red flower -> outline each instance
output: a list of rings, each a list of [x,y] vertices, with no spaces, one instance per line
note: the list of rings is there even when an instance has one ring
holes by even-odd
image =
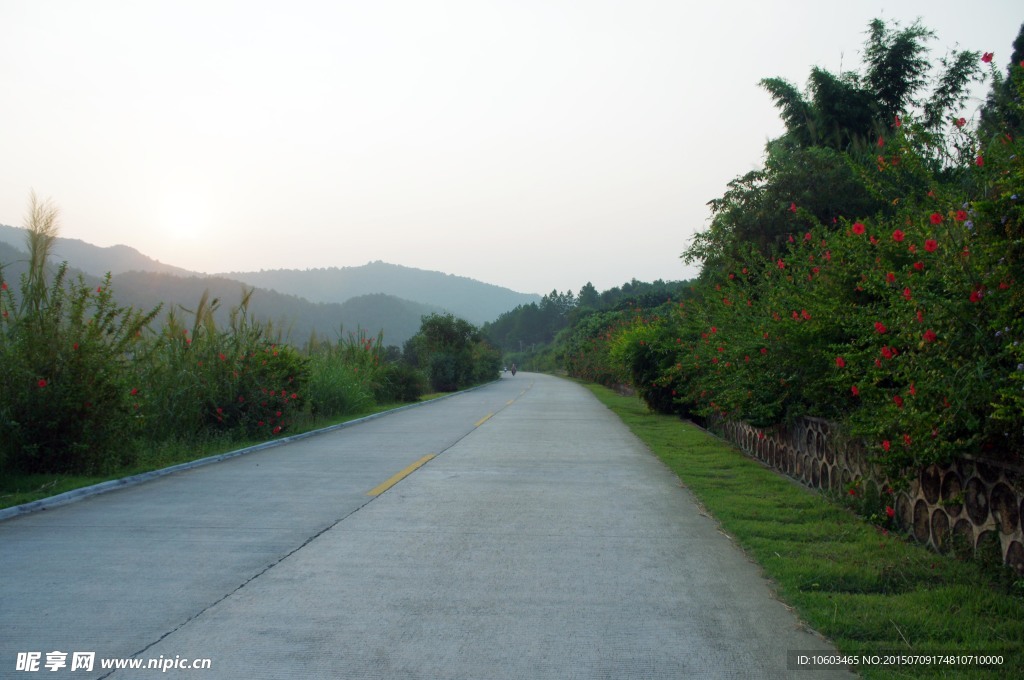
[[[856,490],[852,488],[848,490],[848,494],[851,496],[856,496]]]
[[[924,245],[926,252],[933,252],[938,249],[938,244],[936,240],[932,239],[927,239]]]
[[[897,229],[892,233],[892,237],[894,241],[898,242],[902,242],[904,240],[905,236],[901,230]]]
[[[976,289],[971,292],[969,299],[973,303],[978,303],[982,298],[982,293],[980,289]]]
[[[924,265],[923,262],[918,261],[913,264],[914,269],[918,271],[922,271],[924,269]]]
[[[886,275],[887,282],[892,283],[896,282],[896,277],[894,273],[889,271]]]
[[[854,386],[851,386],[851,391],[854,397],[855,396],[859,396],[859,389],[856,385],[852,385]]]
[[[966,123],[966,119],[962,117],[960,118],[959,118],[954,121],[954,125],[959,128],[962,128]]]
[[[936,334],[931,328],[925,331],[923,338],[925,342],[932,343],[936,342],[937,338]]]
[[[991,52],[985,52],[981,58],[983,63],[991,63],[995,54]]]
[[[277,426],[272,430],[272,434],[276,434],[280,433],[282,429],[281,426]]]
[[[958,221],[966,221],[968,217],[968,213],[964,210],[959,210],[956,212],[955,219]]]
[[[841,356],[837,357],[836,356],[835,362],[838,367],[843,368],[847,365],[846,364],[845,359]]]
[[[887,328],[885,326],[882,322],[875,322],[874,327],[876,331],[880,334],[884,334],[887,332]]]
[[[778,259],[777,261],[777,265],[779,269],[785,269],[785,263],[783,259]]]
[[[937,212],[933,212],[930,216],[930,222],[935,225],[940,224],[943,220],[943,215]]]
[[[806,309],[802,309],[801,312],[801,316],[806,320],[807,320],[811,319],[811,315]]]
[[[859,222],[855,222],[852,226],[852,230],[854,234],[861,235],[865,233],[865,226]]]
[[[893,398],[894,403],[895,403],[898,408],[902,408],[904,403],[902,398],[898,395],[894,395]]]
[[[882,445],[883,449],[888,452],[890,449],[890,444],[889,440],[883,440]]]
[[[889,518],[893,518],[895,515],[895,509],[890,506],[886,506],[886,513]]]
[[[881,353],[885,359],[892,359],[894,355],[892,349],[886,345],[881,348]]]
[[[975,164],[976,166],[981,167],[984,165],[984,161],[982,155],[981,157],[980,155],[976,157]]]
[[[912,298],[912,293],[910,288],[906,287],[903,291],[903,297],[909,302]]]
[[[797,206],[796,208],[795,202],[791,202],[791,204],[789,207],[789,211],[795,213],[797,210]]]
[[[45,379],[42,379],[38,380],[37,384],[39,388],[44,388],[47,386],[47,382]]]
[[[136,388],[132,388],[129,395],[134,396],[138,394],[138,389]]]
[[[898,128],[901,127],[902,123],[901,119],[897,114],[894,119],[894,127]]]
[[[6,282],[4,281],[5,282],[0,282],[0,289],[4,290],[4,291],[8,290],[8,286]]]

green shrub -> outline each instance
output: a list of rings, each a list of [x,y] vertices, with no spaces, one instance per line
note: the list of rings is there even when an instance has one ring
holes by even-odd
[[[130,369],[132,360],[146,349],[141,334],[158,310],[145,315],[113,303],[109,274],[96,289],[80,279],[68,282],[66,263],[59,266],[50,281],[46,271],[47,259],[56,235],[56,210],[32,197],[29,221],[30,270],[22,278],[18,299],[0,271],[0,381],[4,388],[0,393],[0,462],[22,473],[100,473],[129,463],[134,455],[132,447],[142,424],[137,410],[140,385]]]

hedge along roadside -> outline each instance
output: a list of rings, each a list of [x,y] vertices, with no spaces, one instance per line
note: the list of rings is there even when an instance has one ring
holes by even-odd
[[[625,370],[639,393],[658,411],[724,417],[764,427],[808,415],[839,422],[853,435],[861,437],[893,478],[915,473],[917,467],[974,453],[1019,460],[1024,441],[1024,142],[1007,134],[985,139],[952,122],[959,146],[972,152],[935,163],[930,133],[907,116],[888,136],[878,138],[885,164],[865,155],[848,158],[863,185],[892,208],[875,216],[840,218],[825,224],[793,201],[787,211],[791,232],[784,246],[768,255],[751,245],[740,247],[701,283],[701,299],[672,305],[603,329],[586,329],[592,338],[590,364],[610,365],[609,374]],[[1014,81],[1024,99],[1024,67],[1013,66]]]

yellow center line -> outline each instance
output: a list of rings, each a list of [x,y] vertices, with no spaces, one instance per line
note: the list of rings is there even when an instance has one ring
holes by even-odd
[[[386,481],[370,490],[366,495],[371,496],[377,496],[383,493],[423,465],[436,457],[433,453],[420,459],[394,475]]]
[[[492,413],[489,413],[481,419],[474,424],[474,427],[479,427],[494,415],[493,411]]]

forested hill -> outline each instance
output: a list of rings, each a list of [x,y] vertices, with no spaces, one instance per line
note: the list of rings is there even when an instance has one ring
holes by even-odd
[[[523,302],[541,299],[460,277],[378,263],[362,267],[304,272],[273,271],[255,273],[244,280],[237,276],[208,276],[158,262],[127,246],[100,247],[75,239],[57,238],[50,260],[51,271],[61,262],[69,262],[69,279],[82,275],[90,286],[98,286],[104,273],[111,272],[113,293],[118,303],[146,311],[163,304],[163,315],[172,310],[189,321],[187,310],[194,310],[205,290],[211,299],[219,299],[218,324],[227,324],[231,309],[239,304],[246,287],[254,288],[249,307],[250,317],[268,323],[292,344],[303,345],[314,332],[318,338],[331,341],[360,329],[372,337],[383,331],[385,344],[400,346],[418,331],[423,316],[447,311],[478,324],[493,319]],[[20,276],[27,270],[26,230],[0,224],[0,269],[16,296]],[[332,272],[345,272],[345,277],[324,276]],[[272,291],[263,281],[275,284]],[[404,291],[406,296],[388,291]]]
[[[518,306],[539,302],[540,295],[521,293],[465,277],[424,270],[376,261],[357,267],[337,267],[305,270],[285,269],[227,273],[221,275],[252,285],[292,295],[300,295],[314,302],[329,303],[340,303],[357,296],[382,293],[423,304],[438,306],[476,325],[495,320],[500,315]]]
[[[56,241],[50,260],[54,263],[67,262],[81,271],[100,276],[108,272],[115,274],[131,271],[143,271],[164,273],[182,276],[195,276],[196,273],[155,260],[128,246],[120,245],[105,247],[97,246],[78,239],[71,239],[59,237]],[[26,229],[0,224],[0,243],[8,244],[21,251],[25,251]],[[4,259],[0,263],[7,265],[9,261]]]

